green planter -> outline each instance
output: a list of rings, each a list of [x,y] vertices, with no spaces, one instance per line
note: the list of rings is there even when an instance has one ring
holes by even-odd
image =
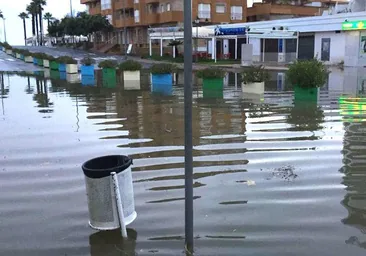
[[[116,80],[116,69],[114,68],[103,68],[102,71],[103,79],[108,79],[109,81],[113,79]]]
[[[204,77],[203,82],[203,97],[206,98],[223,98],[223,78],[214,78],[206,79]]]
[[[43,59],[37,59],[37,65],[39,66],[43,66]]]
[[[316,102],[318,98],[318,94],[319,88],[303,88],[296,85],[295,84],[294,89],[295,101],[314,101]]]
[[[50,64],[50,69],[53,70],[57,70],[58,72],[58,67],[59,67],[58,63],[55,61],[51,61]]]

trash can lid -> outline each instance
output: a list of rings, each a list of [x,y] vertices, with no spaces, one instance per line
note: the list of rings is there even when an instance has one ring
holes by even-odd
[[[105,177],[109,176],[113,172],[119,173],[129,168],[132,164],[132,160],[130,157],[122,155],[110,155],[99,157],[89,160],[82,165],[83,172],[87,177],[96,179]]]

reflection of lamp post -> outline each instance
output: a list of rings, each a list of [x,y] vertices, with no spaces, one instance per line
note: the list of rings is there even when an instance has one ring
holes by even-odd
[[[200,20],[198,17],[199,16],[197,16],[194,22],[195,22],[196,26],[196,38],[195,53],[196,55],[195,62],[198,63],[198,27]]]

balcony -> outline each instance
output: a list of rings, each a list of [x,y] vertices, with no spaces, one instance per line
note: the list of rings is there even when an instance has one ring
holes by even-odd
[[[116,28],[123,28],[124,26],[129,27],[135,26],[134,18],[132,17],[128,17],[125,19],[116,19],[114,23]],[[125,21],[125,25],[124,23]]]
[[[134,0],[119,0],[114,2],[114,9],[117,10],[124,9],[124,8],[128,9],[129,8],[133,8],[134,6]]]
[[[80,0],[81,5],[82,4],[85,4],[93,2],[100,2],[100,0]]]
[[[159,23],[168,23],[179,22],[183,22],[183,11],[169,11],[171,12],[166,12],[160,13]]]
[[[300,6],[276,4],[267,4],[255,3],[252,7],[247,9],[247,15],[248,17],[252,16],[267,15],[285,15],[306,16],[314,16],[321,15],[323,8],[306,6]]]
[[[157,13],[148,13],[142,21],[144,23],[148,25],[152,24],[156,24],[159,23],[159,16],[161,16]]]

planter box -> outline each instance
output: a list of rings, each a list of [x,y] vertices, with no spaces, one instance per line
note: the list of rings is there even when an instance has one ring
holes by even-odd
[[[50,69],[45,69],[44,72],[44,78],[51,78],[51,76]]]
[[[254,94],[264,94],[264,82],[255,82],[257,83],[252,83],[246,84],[242,83],[242,91],[243,93]]]
[[[6,54],[12,55],[12,50],[8,49],[6,49]]]
[[[56,80],[60,79],[60,75],[59,71],[53,70],[51,68],[50,73],[50,77],[53,79],[58,79]]]
[[[50,66],[49,60],[44,59],[43,62],[44,69],[45,68],[49,68]]]
[[[62,80],[66,80],[67,78],[66,72],[59,72],[60,79]]]
[[[66,78],[67,82],[72,83],[77,83],[81,80],[79,79],[79,75],[78,73],[74,74],[72,74],[66,73]]]
[[[33,64],[36,65],[38,64],[38,62],[37,58],[34,58],[33,56]]]
[[[33,57],[31,56],[25,56],[25,58],[24,59],[26,63],[33,63]]]
[[[50,64],[50,69],[53,70],[57,70],[58,72],[59,68],[59,64],[55,61],[51,61]]]
[[[81,79],[81,84],[85,86],[92,85],[96,84],[95,83],[95,79],[94,76],[83,76],[82,74]]]
[[[151,91],[157,93],[161,93],[167,95],[171,95],[172,93],[172,83],[173,85],[172,78],[172,74],[152,74],[152,82]]]
[[[60,63],[58,63],[58,68],[59,72],[66,72],[66,64]]]
[[[314,101],[316,102],[318,98],[318,94],[319,88],[303,88],[296,85],[294,87],[294,91],[295,101]]]
[[[140,71],[123,71],[124,87],[125,90],[138,90],[141,88],[140,83]]]
[[[37,59],[37,65],[39,66],[43,66],[43,59]]]
[[[214,78],[212,79],[203,79],[203,98],[223,98],[223,78]]]
[[[71,74],[77,74],[78,72],[78,65],[76,64],[66,64],[66,73]]]
[[[116,69],[114,68],[103,68],[102,71],[103,79],[106,78],[110,79],[114,78],[112,79],[116,80]]]
[[[20,59],[20,54],[18,53],[16,53],[16,58],[19,59]]]
[[[93,76],[94,78],[94,65],[87,66],[85,65],[81,65],[81,75],[84,76]]]
[[[116,86],[116,78],[112,76],[108,77],[109,76],[103,76],[102,81],[103,87],[108,88],[115,88]]]
[[[24,55],[22,54],[20,54],[20,59],[24,61],[25,59]]]

